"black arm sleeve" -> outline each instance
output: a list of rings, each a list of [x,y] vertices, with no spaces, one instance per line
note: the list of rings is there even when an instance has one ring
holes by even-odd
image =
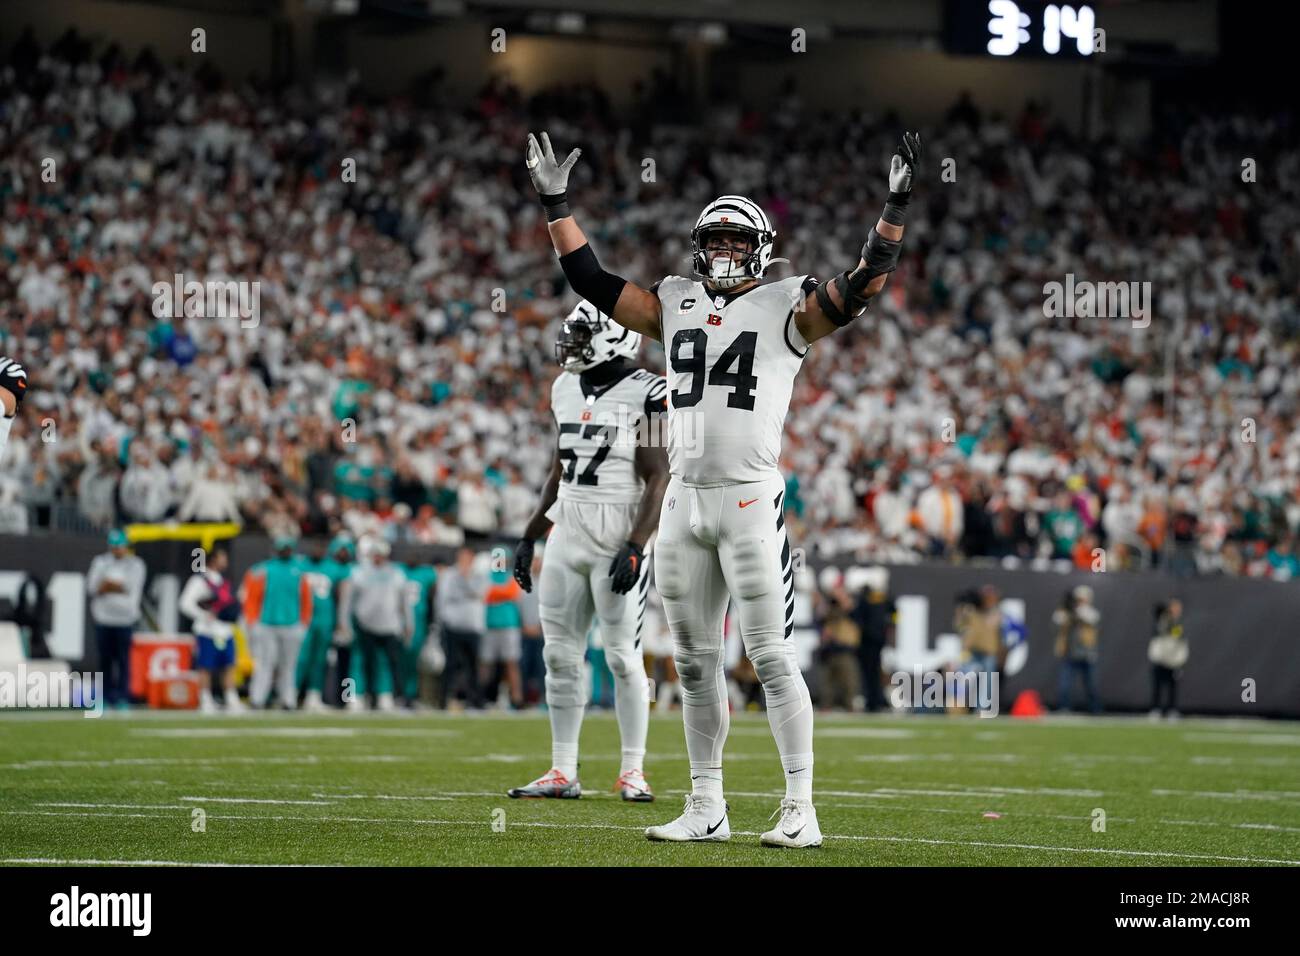
[[[589,243],[559,258],[560,264],[571,286],[578,294],[592,303],[601,312],[612,316],[619,297],[626,282],[624,278],[607,272],[601,268]]]

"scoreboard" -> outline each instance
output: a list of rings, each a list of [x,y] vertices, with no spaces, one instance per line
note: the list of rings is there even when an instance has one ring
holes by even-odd
[[[1090,57],[1104,48],[1104,41],[1098,45],[1096,12],[1091,5],[1030,2],[1023,0],[948,0],[945,13],[945,46],[949,53],[1007,58],[1055,58],[1078,59]]]

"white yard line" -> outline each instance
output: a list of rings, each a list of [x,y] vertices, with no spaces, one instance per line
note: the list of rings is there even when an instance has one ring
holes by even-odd
[[[1207,860],[1223,862],[1300,866],[1300,860],[1186,853],[1169,851],[1127,850],[1112,848],[1094,848],[983,841],[950,840],[914,837],[827,834],[825,839],[864,842],[887,842],[929,845],[1023,850],[1041,852],[1075,853],[1160,859]],[[209,819],[280,820],[325,823],[346,822],[380,824],[491,827],[490,820],[417,819],[356,817],[311,817],[227,815],[209,815]],[[559,823],[528,821],[508,823],[506,827],[522,827],[577,830],[588,829],[644,832],[644,826],[588,823]],[[104,865],[152,865],[147,861],[105,861]],[[762,835],[758,831],[733,831],[733,836],[756,837]],[[110,814],[65,813],[52,815],[75,816],[114,816]],[[36,811],[0,811],[7,814],[29,814],[44,815]],[[156,865],[192,865],[188,863],[159,861]],[[87,861],[79,861],[85,865],[95,865]],[[17,859],[2,862],[22,862]],[[76,865],[78,861],[66,861]]]
[[[1266,746],[1300,746],[1300,735],[1280,732],[1260,732],[1220,733],[1208,732],[1206,733],[1187,733],[1182,736],[1185,741],[1204,743],[1219,743],[1227,745],[1234,745],[1246,744]]]
[[[1012,819],[1025,818],[1066,820],[1087,823],[1093,819],[1090,815],[1053,814],[1001,809],[991,807],[983,810],[927,807],[881,803],[823,803],[819,801],[816,806],[837,809],[871,809],[912,813],[927,813],[950,814],[969,817],[978,813],[995,813],[1004,818]],[[1276,832],[1300,833],[1300,828],[1271,823],[1236,823],[1220,821],[1167,819],[1145,820],[1114,816],[1107,816],[1108,823],[1153,823],[1165,825],[1190,826],[1231,829],[1260,830]]]
[[[1300,800],[1300,792],[1292,791],[1257,791],[1240,789],[1233,791],[1199,791],[1157,788],[1153,788],[1150,794],[1158,796],[1185,796],[1214,799],[1276,801],[1287,800]]]
[[[288,866],[293,867],[312,866],[308,864],[284,864],[205,862],[162,860],[116,860],[37,858],[9,858],[0,860],[0,864],[7,865],[85,866],[149,866],[172,867],[217,868],[258,868]]]
[[[256,798],[219,797],[207,796],[182,796],[177,799],[184,801],[205,803],[244,804],[293,805],[324,806],[330,806],[333,802],[321,800],[287,800]]]
[[[376,737],[444,737],[461,736],[461,732],[456,730],[432,728],[425,729],[411,728],[372,728],[352,726],[344,727],[262,727],[237,726],[209,728],[202,727],[184,728],[140,728],[128,730],[128,735],[135,737],[191,739],[246,737],[268,737],[294,739]]]
[[[292,800],[198,796],[183,796],[176,799],[196,803],[246,804],[281,806],[331,806],[338,800],[362,800],[422,802],[454,802],[459,799],[505,797],[504,793],[496,791],[439,791],[434,794],[406,795],[355,793],[312,793],[313,800]],[[1024,818],[1091,821],[1091,815],[1052,814],[996,808],[972,809],[944,808],[869,802],[842,803],[818,801],[818,806],[833,809],[863,809],[971,816],[977,813],[994,812],[1005,818]],[[1161,818],[1147,822],[1168,825],[1300,833],[1300,828],[1267,822],[1234,822]],[[188,811],[194,808],[187,804],[131,804],[76,802],[40,802],[33,806],[54,808],[110,810],[115,809]],[[759,792],[730,791],[732,796],[762,799],[777,799],[781,795],[779,791]],[[615,793],[586,792],[582,799],[616,799]],[[1109,816],[1111,823],[1140,823],[1138,818]],[[236,819],[298,819],[263,816],[246,817],[217,817]],[[856,791],[819,791],[819,795],[853,794],[858,795]],[[663,795],[683,795],[685,790],[665,790]],[[148,817],[148,814],[123,814],[127,817]],[[45,813],[37,815],[57,816],[74,814]],[[354,822],[372,818],[346,818]],[[99,816],[115,816],[115,814],[95,814]]]
[[[173,804],[127,804],[105,803],[67,802],[36,802],[34,806],[42,807],[96,809],[158,809],[189,810],[189,807]]]
[[[196,766],[230,764],[302,764],[315,765],[336,762],[375,763],[404,762],[414,758],[403,755],[375,755],[331,756],[325,759],[312,755],[306,756],[268,757],[235,756],[203,758],[119,758],[107,760],[32,760],[0,765],[0,769],[18,770],[62,768],[98,768],[148,766]]]
[[[912,813],[929,813],[950,814],[968,817],[984,813],[995,813],[1004,818],[1030,818],[1068,820],[1082,822],[1090,822],[1093,818],[1089,815],[1054,814],[1004,810],[991,807],[980,809],[968,809],[917,807],[913,805],[857,803],[825,803],[818,801],[816,805],[818,809],[822,807],[840,809],[874,809]],[[1107,816],[1107,822],[1138,823],[1138,819]]]

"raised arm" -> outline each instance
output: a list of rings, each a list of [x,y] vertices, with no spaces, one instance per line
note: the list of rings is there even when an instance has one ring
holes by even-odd
[[[622,326],[658,341],[660,337],[660,304],[656,295],[602,269],[586,237],[574,220],[567,202],[567,183],[569,174],[581,154],[581,149],[574,148],[562,164],[557,162],[547,133],[542,132],[540,142],[531,132],[528,136],[526,162],[530,177],[547,215],[550,235],[564,273],[574,291]]]
[[[904,217],[919,164],[921,153],[919,133],[905,133],[903,142],[892,159],[889,177],[890,193],[883,212],[862,248],[860,261],[853,270],[841,273],[815,289],[806,299],[803,310],[796,314],[796,327],[805,340],[810,343],[848,324],[864,312],[870,300],[883,289],[889,273],[896,269],[901,249]]]

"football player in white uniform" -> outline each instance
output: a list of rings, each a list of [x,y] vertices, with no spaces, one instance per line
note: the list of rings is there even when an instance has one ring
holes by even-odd
[[[558,163],[546,133],[528,138],[526,165],[546,211],[552,241],[571,286],[624,327],[663,342],[668,361],[671,477],[659,526],[656,581],[675,642],[692,787],[682,816],[645,834],[652,840],[690,841],[726,840],[731,835],[722,785],[722,757],[729,721],[723,666],[723,620],[729,601],[735,605],[746,651],[763,686],[770,725],[781,759],[787,788],[776,826],[762,835],[762,844],[786,847],[818,846],[823,840],[812,801],[813,710],[792,646],[793,572],[783,516],[784,481],[778,469],[781,435],[794,380],[810,344],[858,318],[898,264],[906,210],[920,155],[920,137],[909,132],[891,161],[888,201],[862,247],[860,261],[825,284],[805,275],[763,283],[775,239],[774,227],[760,206],[744,196],[724,195],[704,208],[692,232],[693,276],[669,276],[647,290],[603,269],[567,206],[568,176],[581,150]]]
[[[27,373],[19,362],[6,356],[0,356],[0,457],[2,457],[12,425],[26,395],[28,384]]]
[[[614,323],[585,300],[564,320],[554,349],[562,371],[553,384],[551,402],[559,434],[556,453],[537,508],[516,547],[515,578],[526,591],[531,591],[534,542],[552,528],[541,564],[539,603],[546,669],[545,691],[552,731],[552,769],[528,785],[508,790],[509,797],[577,798],[582,794],[578,776],[578,740],[588,694],[584,659],[587,636],[594,612],[615,684],[615,709],[621,737],[622,765],[616,786],[624,800],[642,802],[654,800],[643,770],[648,720],[648,689],[641,638],[649,584],[647,564],[670,470],[661,438],[667,391],[665,378],[634,366],[642,336]]]

